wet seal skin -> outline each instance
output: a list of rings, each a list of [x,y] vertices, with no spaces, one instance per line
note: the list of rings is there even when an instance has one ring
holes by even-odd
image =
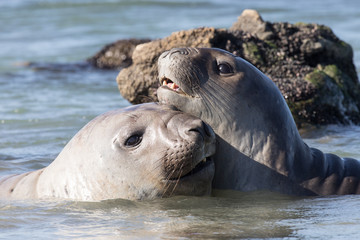
[[[121,198],[130,200],[147,199],[177,195],[193,195],[198,196],[210,194],[212,181],[214,174],[214,164],[211,158],[215,151],[215,134],[211,128],[198,118],[176,110],[170,106],[165,106],[154,103],[148,103],[108,112],[92,120],[75,135],[51,164],[42,169],[22,174],[9,176],[0,180],[0,199],[49,199],[57,198],[87,201],[96,201]]]
[[[243,191],[266,190],[289,194],[302,195],[360,194],[360,165],[358,160],[347,158],[341,158],[332,154],[324,154],[320,150],[308,147],[301,138],[289,109],[278,88],[269,78],[252,65],[243,59],[235,56],[224,50],[204,48],[178,48],[164,52],[158,59],[159,80],[162,85],[157,92],[159,101],[164,104],[170,104],[185,112],[200,118],[211,126],[218,137],[217,151],[214,156],[215,166],[214,188],[223,189],[231,189]]]

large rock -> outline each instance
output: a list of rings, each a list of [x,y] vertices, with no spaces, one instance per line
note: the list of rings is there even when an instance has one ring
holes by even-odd
[[[142,43],[149,42],[151,39],[127,39],[125,40],[120,40],[113,43],[107,45],[100,50],[97,54],[92,57],[88,59],[88,62],[94,66],[99,68],[106,69],[122,68],[127,67],[132,64],[132,55],[134,50],[136,46]]]
[[[157,58],[164,51],[176,47],[215,47],[224,49],[249,61],[270,77],[276,83],[287,102],[299,127],[303,123],[320,124],[360,122],[360,89],[357,74],[353,62],[353,52],[351,46],[335,36],[331,29],[323,25],[299,23],[295,24],[285,23],[272,23],[264,21],[255,10],[245,10],[234,24],[228,29],[202,28],[176,32],[165,38],[138,45],[132,55],[132,64],[120,71],[117,80],[120,92],[126,99],[133,103],[156,101],[156,90],[159,85],[157,77]]]
[[[305,122],[319,124],[360,122],[360,88],[358,78],[353,61],[353,51],[350,45],[342,41],[333,33],[331,29],[323,25],[299,23],[294,24],[286,23],[274,23],[264,22],[255,10],[245,10],[229,30],[239,39],[243,38],[244,33],[248,33],[255,38],[250,41],[231,45],[228,50],[248,60],[265,73],[276,83],[286,100],[298,125]]]

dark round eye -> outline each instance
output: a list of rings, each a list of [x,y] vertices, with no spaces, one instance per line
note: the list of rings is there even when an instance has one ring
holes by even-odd
[[[218,69],[220,73],[224,74],[233,73],[232,67],[229,64],[225,63],[221,63],[218,65]]]
[[[128,147],[134,147],[138,145],[139,145],[142,140],[142,135],[138,134],[137,134],[130,136],[125,142],[125,146]]]

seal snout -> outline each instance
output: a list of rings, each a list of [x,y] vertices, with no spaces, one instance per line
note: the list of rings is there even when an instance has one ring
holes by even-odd
[[[209,157],[215,153],[215,133],[206,123],[199,119],[186,114],[177,114],[168,123],[168,129],[175,129],[174,126],[177,126],[177,130],[172,134],[180,135],[181,139],[173,142],[171,148],[168,149],[167,156],[168,156],[165,160],[165,172],[171,173],[168,178],[168,180],[177,180],[189,177],[194,177],[201,172],[208,168],[213,168],[212,161]]]

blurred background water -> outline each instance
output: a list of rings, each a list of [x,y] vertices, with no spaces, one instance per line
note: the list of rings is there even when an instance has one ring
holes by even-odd
[[[360,0],[332,0],[316,1],[272,0],[237,1],[223,0],[171,0],[135,1],[107,0],[102,1],[88,0],[70,1],[64,0],[0,0],[0,176],[38,169],[48,165],[77,131],[95,116],[112,109],[130,105],[119,94],[115,80],[118,70],[107,71],[72,65],[81,63],[101,49],[104,45],[120,39],[131,38],[159,38],[167,36],[176,31],[204,26],[226,28],[231,26],[245,8],[257,9],[265,21],[310,22],[324,24],[332,28],[336,35],[353,46],[355,67],[360,71]],[[360,237],[360,197],[354,196],[307,198],[298,198],[268,193],[242,193],[225,191],[215,193],[215,197],[198,198],[192,197],[179,197],[143,202],[133,202],[120,200],[97,203],[65,202],[14,202],[0,201],[0,238],[8,239],[39,238],[83,239],[110,238],[150,239],[167,238],[181,239],[194,238],[276,238],[299,239],[355,239]],[[302,132],[305,141],[311,146],[346,157],[360,158],[360,126],[331,126]],[[28,61],[46,65],[55,63],[55,67],[43,69],[26,67]]]

